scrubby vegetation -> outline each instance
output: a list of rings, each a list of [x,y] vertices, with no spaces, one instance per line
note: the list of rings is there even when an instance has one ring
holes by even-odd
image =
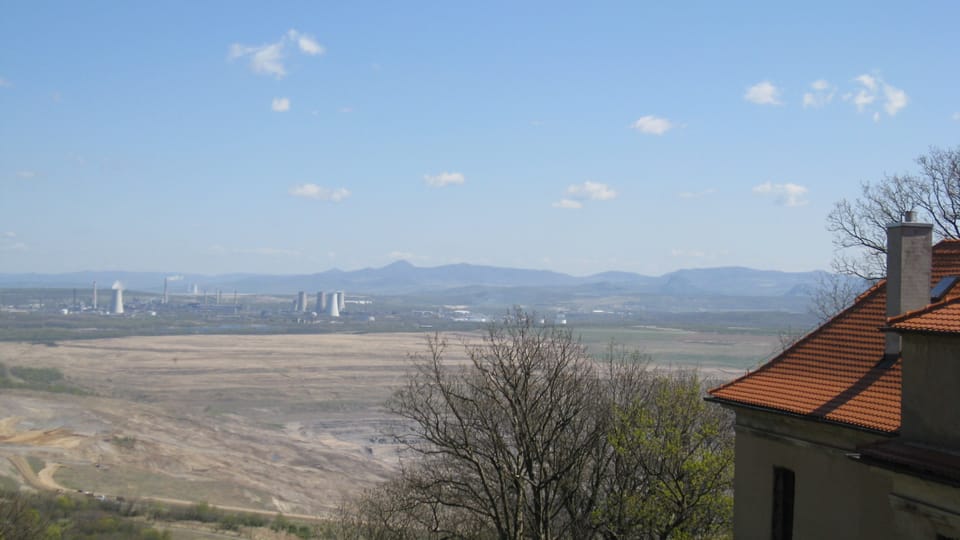
[[[18,366],[8,366],[0,362],[0,388],[37,390],[56,393],[62,393],[82,395],[89,393],[85,390],[69,383],[64,377],[61,371],[55,368],[41,368]]]
[[[262,528],[285,533],[307,540],[316,538],[327,539],[338,538],[337,529],[335,523],[305,524],[291,520],[280,514],[270,517],[257,514],[230,513],[204,503],[190,506],[167,506],[141,501],[101,500],[88,496],[75,496],[71,494],[27,494],[14,491],[0,492],[0,540],[82,540],[105,539],[161,540],[171,538],[170,532],[163,529],[163,523],[188,522],[207,524],[224,531],[240,531],[245,528]]]
[[[158,540],[171,538],[168,532],[158,530],[144,520],[132,519],[142,512],[137,504],[100,501],[92,498],[63,495],[53,496],[45,494],[25,494],[14,492],[0,493],[0,538],[5,539],[79,540],[110,539]]]

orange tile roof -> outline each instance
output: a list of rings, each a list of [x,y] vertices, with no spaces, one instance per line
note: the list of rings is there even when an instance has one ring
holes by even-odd
[[[901,331],[936,333],[960,333],[960,296],[945,301],[930,305],[925,308],[907,313],[900,316],[891,318],[888,322],[889,328]]]
[[[881,328],[885,326],[886,282],[882,281],[859,297],[853,305],[841,312],[756,370],[708,392],[716,401],[756,407],[892,434],[900,429],[901,361],[883,362],[885,342]],[[960,275],[960,240],[943,240],[933,247],[932,285],[947,275]]]

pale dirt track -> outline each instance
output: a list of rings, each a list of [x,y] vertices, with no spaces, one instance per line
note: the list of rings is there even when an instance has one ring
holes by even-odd
[[[60,465],[55,463],[49,464],[42,469],[39,474],[35,474],[32,468],[26,459],[21,456],[8,456],[9,460],[27,483],[35,489],[42,490],[58,490],[63,489],[53,479],[53,475]]]

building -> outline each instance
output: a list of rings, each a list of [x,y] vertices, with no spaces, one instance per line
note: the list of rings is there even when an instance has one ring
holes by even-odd
[[[839,538],[852,539],[912,538],[943,539],[960,538],[960,376],[960,260],[960,241],[946,239],[931,247],[933,227],[906,219],[888,228],[888,277],[859,296],[850,306],[751,373],[710,391],[708,399],[736,412],[736,455],[734,527],[735,538]]]

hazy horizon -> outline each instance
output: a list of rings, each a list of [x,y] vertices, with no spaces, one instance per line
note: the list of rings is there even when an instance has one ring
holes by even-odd
[[[418,269],[429,269],[450,266],[464,265],[493,268],[505,270],[515,270],[535,272],[549,272],[566,275],[577,278],[584,278],[607,273],[626,273],[655,278],[682,271],[740,269],[761,272],[803,273],[822,272],[833,272],[826,269],[796,270],[782,270],[770,268],[756,268],[739,265],[729,265],[677,268],[657,274],[648,274],[623,270],[612,268],[595,272],[580,274],[569,273],[548,268],[524,267],[514,267],[457,262],[438,264],[416,264],[404,259],[400,259],[377,266],[365,266],[354,268],[329,267],[305,272],[234,272],[211,273],[199,272],[180,269],[170,270],[159,269],[135,270],[124,268],[105,268],[101,269],[89,268],[59,272],[0,272],[0,275],[18,275],[22,274],[53,275],[85,273],[107,273],[166,274],[179,278],[183,275],[208,276],[214,276],[234,274],[240,275],[288,276],[320,274],[333,271],[348,273],[365,270],[379,270],[398,263],[406,263]]]

